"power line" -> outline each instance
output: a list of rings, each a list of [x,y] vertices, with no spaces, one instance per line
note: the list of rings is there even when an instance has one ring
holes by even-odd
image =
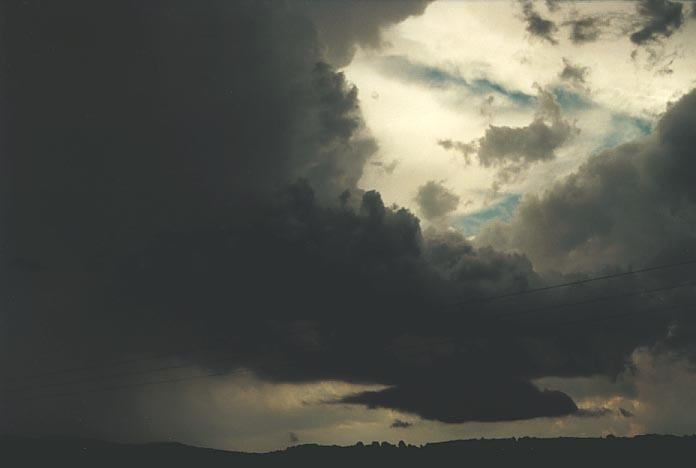
[[[142,382],[122,384],[106,387],[101,387],[73,392],[58,394],[30,395],[22,400],[32,400],[44,398],[56,398],[85,395],[83,394],[110,392],[124,389],[174,383],[189,381],[221,376],[239,374],[253,373],[256,371],[249,369],[235,369],[226,371],[220,371],[197,375]]]
[[[103,380],[109,380],[115,378],[147,374],[188,368],[197,364],[179,364],[177,365],[172,365],[151,369],[144,369],[127,371],[109,374],[92,376],[88,378],[75,379],[70,381],[54,382],[33,387],[15,388],[3,388],[3,391],[11,393],[22,392],[29,390],[39,390],[48,388],[61,387],[86,383]],[[231,363],[238,360],[241,355],[230,357],[208,361],[204,361],[196,365],[200,366],[205,366],[209,365]]]
[[[173,357],[172,352],[165,352],[146,357],[142,357],[112,362],[104,364],[99,364],[75,367],[50,370],[43,372],[16,377],[16,378],[6,383],[14,383],[21,380],[29,380],[37,378],[60,374],[76,373],[94,370],[101,370],[105,367],[117,367],[144,362],[159,360]],[[205,351],[217,349],[224,349],[226,346],[217,346],[198,348],[194,351]]]
[[[43,372],[17,377],[9,381],[5,381],[6,384],[20,383],[18,381],[30,380],[55,375],[85,372],[96,370],[102,370],[106,368],[120,367],[127,365],[159,360],[176,357],[175,353],[170,351],[149,356],[107,363],[59,369],[50,370]],[[220,343],[210,346],[198,347],[190,351],[198,352],[217,351],[229,349],[234,344],[226,340],[222,344]],[[297,335],[301,332],[294,330],[287,330],[286,333],[290,335]]]
[[[654,266],[641,269],[631,270],[619,273],[599,276],[541,287],[522,290],[501,294],[467,299],[458,301],[441,307],[443,308],[452,307],[474,303],[485,302],[501,299],[520,296],[545,291],[595,282],[651,272],[683,266],[696,264],[696,259]]]
[[[620,294],[596,297],[586,300],[552,305],[536,308],[528,309],[520,311],[515,311],[498,314],[492,314],[490,318],[497,318],[522,315],[550,310],[558,309],[612,300],[646,295],[650,295],[666,291],[692,286],[696,286],[696,280],[683,283],[650,289],[644,289]]]

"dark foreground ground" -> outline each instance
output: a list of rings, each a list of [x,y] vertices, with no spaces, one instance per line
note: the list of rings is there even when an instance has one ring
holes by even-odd
[[[428,444],[421,447],[378,444],[350,447],[303,445],[272,453],[255,454],[199,448],[174,443],[133,445],[118,444],[86,439],[56,437],[34,438],[0,436],[0,467],[36,466],[41,467],[202,467],[265,467],[269,466],[308,467],[466,467],[608,467],[663,466],[688,467],[696,466],[696,436],[682,437],[648,435],[631,438],[587,438],[470,440]]]

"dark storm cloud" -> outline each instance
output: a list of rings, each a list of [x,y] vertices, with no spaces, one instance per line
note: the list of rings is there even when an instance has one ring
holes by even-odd
[[[643,0],[638,3],[636,8],[643,21],[642,28],[630,35],[630,39],[633,43],[640,45],[664,37],[670,37],[672,33],[680,28],[684,20],[683,9],[683,3],[675,2],[668,0]]]
[[[12,326],[33,326],[32,334],[72,333],[73,323],[81,323],[89,340],[117,341],[119,337],[109,332],[109,320],[88,312],[95,309],[108,316],[120,306],[121,295],[112,291],[122,261],[173,235],[226,229],[234,219],[253,213],[257,202],[300,177],[312,183],[314,196],[324,201],[334,200],[360,178],[365,161],[375,150],[375,142],[364,132],[355,89],[347,85],[342,74],[319,62],[312,23],[290,6],[221,1],[198,6],[185,2],[143,8],[136,2],[121,2],[101,8],[84,1],[61,5],[27,2],[8,7],[15,19],[5,30],[10,75],[6,81],[8,118],[6,148],[2,158],[2,192],[0,212],[2,219],[3,263],[10,265],[18,258],[42,268],[19,275],[3,271],[9,277],[5,293]],[[28,311],[40,311],[47,319],[33,322]],[[17,344],[18,337],[10,337],[3,342]]]
[[[475,152],[480,164],[484,167],[498,168],[496,185],[504,184],[514,180],[531,164],[551,160],[556,157],[555,151],[563,145],[578,131],[574,125],[562,117],[560,108],[553,95],[549,92],[539,88],[537,102],[537,108],[534,119],[531,124],[525,127],[489,126],[483,137],[468,143],[459,142],[448,140],[441,140],[437,143],[446,149],[451,149],[461,152],[465,159],[469,161],[470,153]]]
[[[531,35],[547,41],[552,44],[557,44],[557,40],[555,39],[554,35],[558,29],[554,22],[541,16],[535,9],[532,0],[522,0],[522,6],[524,18],[527,25],[526,29]]]
[[[537,268],[567,270],[594,269],[606,264],[625,265],[645,261],[658,255],[689,255],[694,246],[693,229],[696,218],[694,207],[696,193],[688,175],[694,170],[693,158],[696,142],[690,129],[696,124],[696,92],[692,91],[669,109],[650,136],[606,151],[589,159],[578,171],[555,185],[542,195],[528,197],[519,205],[518,214],[510,223],[491,226],[482,236],[482,241],[503,248],[519,249],[529,255]]]
[[[513,381],[488,382],[483,386],[479,382],[461,383],[445,382],[422,384],[415,383],[405,386],[378,391],[370,391],[346,397],[341,402],[364,404],[371,408],[385,407],[406,412],[417,412],[422,418],[451,423],[458,423],[471,421],[494,422],[566,415],[577,412],[577,407],[568,396],[560,392],[540,390],[530,383]]]
[[[244,326],[252,303],[232,306],[236,299],[252,300],[232,293],[220,294],[235,278],[260,272],[232,268],[234,235],[223,235],[255,223],[274,192],[301,178],[312,184],[312,197],[319,203],[336,203],[340,194],[354,187],[376,146],[364,128],[354,87],[320,60],[313,24],[296,5],[254,2],[164,3],[117,2],[98,6],[86,1],[52,4],[30,1],[8,5],[4,10],[13,19],[2,32],[9,72],[4,80],[4,128],[0,207],[1,227],[2,325],[3,368],[8,373],[26,373],[30,363],[56,368],[78,361],[96,364],[125,355],[156,351],[182,352],[197,340],[204,342]],[[217,333],[205,323],[224,312],[235,327]],[[170,279],[180,288],[179,296],[163,287]],[[206,306],[198,326],[190,314]],[[15,356],[18,349],[30,350],[21,357]],[[180,307],[164,310],[181,299]],[[165,263],[174,270],[157,269]]]
[[[316,26],[327,61],[338,68],[349,64],[358,46],[372,48],[376,48],[382,45],[381,29],[400,22],[412,15],[421,15],[432,0],[388,0],[384,1],[362,0],[345,1],[341,0],[307,0],[306,3],[309,14]]]
[[[571,63],[567,58],[563,58],[564,67],[559,74],[559,76],[562,80],[567,81],[575,85],[585,86],[586,78],[589,73],[589,67],[582,66]]]
[[[458,196],[445,186],[442,182],[436,181],[428,181],[427,183],[419,187],[415,200],[418,205],[419,210],[426,219],[431,220],[442,218],[457,209],[460,200]]]
[[[161,355],[217,373],[247,368],[272,383],[329,380],[387,385],[388,390],[350,397],[354,403],[398,409],[441,421],[506,420],[573,413],[576,405],[562,393],[537,389],[529,382],[542,376],[616,375],[637,346],[653,343],[664,334],[669,317],[637,317],[596,334],[590,321],[565,326],[530,315],[495,317],[512,307],[455,302],[547,284],[524,254],[477,247],[457,232],[421,234],[418,218],[405,209],[385,206],[379,193],[355,188],[364,166],[377,148],[362,123],[356,90],[322,60],[321,48],[306,10],[291,3],[228,2],[99,3],[27,2],[10,6],[13,20],[2,31],[10,72],[4,83],[7,118],[0,171],[1,300],[0,361],[4,378],[90,365],[95,378],[114,370],[109,363]],[[153,433],[147,409],[138,408],[138,389],[116,394],[95,410],[86,399],[25,401],[26,392],[9,391],[2,385],[2,432],[42,432],[56,420],[69,421],[58,431],[107,437],[115,421],[131,439]],[[666,115],[652,144],[673,149],[666,161],[638,157],[624,166],[650,160],[661,183],[672,183],[671,207],[681,208],[691,198],[692,110],[685,98]],[[591,206],[574,214],[588,231],[607,220]],[[105,384],[95,381],[60,388],[64,391],[90,390]],[[514,307],[540,307],[550,299],[515,300]],[[611,189],[632,191],[631,177],[623,175]],[[689,329],[679,326],[674,339],[688,342]],[[658,240],[657,224],[639,234]],[[588,293],[586,288],[560,297],[566,301]],[[636,198],[650,216],[650,196]],[[559,318],[585,319],[586,309]],[[562,223],[557,237],[572,246]],[[647,176],[636,187],[651,186]],[[630,206],[621,216],[636,216]],[[557,242],[545,237],[552,252]]]
[[[397,385],[411,376],[422,357],[396,353],[384,348],[415,333],[437,338],[444,332],[439,323],[422,323],[423,311],[462,295],[525,285],[536,280],[529,263],[518,256],[475,250],[462,239],[424,241],[416,218],[406,210],[386,208],[376,192],[361,193],[354,186],[376,144],[364,133],[355,90],[328,66],[320,63],[311,23],[294,8],[222,2],[202,6],[183,3],[152,10],[129,3],[97,8],[86,1],[75,11],[62,5],[18,4],[10,27],[12,78],[7,84],[12,115],[7,152],[2,156],[2,236],[7,265],[41,265],[18,274],[3,269],[3,369],[10,375],[83,365],[97,366],[133,355],[166,354],[222,371],[245,365],[271,381],[336,379]],[[32,418],[4,394],[5,423],[20,425]],[[212,365],[197,350],[213,344],[233,352],[227,363]],[[112,407],[114,419],[128,405],[126,397]],[[449,373],[453,362],[448,360],[436,373]],[[38,22],[41,33],[25,35]],[[365,346],[359,351],[352,345],[357,338]],[[289,358],[294,366],[278,369]],[[75,422],[75,431],[89,430]]]

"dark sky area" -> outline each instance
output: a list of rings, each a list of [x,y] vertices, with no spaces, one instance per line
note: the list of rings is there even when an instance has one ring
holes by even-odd
[[[138,385],[163,364],[145,359],[164,358],[213,374],[249,370],[263,385],[331,381],[383,387],[346,394],[323,404],[387,409],[419,419],[444,423],[503,422],[562,416],[590,417],[604,408],[581,408],[570,394],[534,384],[538,378],[605,377],[612,380],[624,372],[637,348],[694,362],[696,339],[694,283],[696,251],[696,90],[671,102],[649,135],[601,151],[541,194],[524,197],[511,220],[486,227],[474,241],[454,229],[425,228],[413,211],[388,203],[378,192],[358,183],[381,146],[364,121],[357,89],[338,69],[349,63],[357,48],[380,48],[380,29],[424,13],[428,2],[373,2],[117,1],[3,1],[0,35],[2,59],[0,181],[0,382],[0,433],[60,433],[146,441],[163,433],[143,424]],[[541,95],[537,116],[528,127],[492,126],[478,143],[480,165],[544,161],[576,131],[559,113],[551,97],[545,109]],[[646,1],[636,8],[637,25],[623,35],[637,46],[667,38],[689,20],[690,5]],[[418,196],[435,218],[452,211],[460,199],[435,180]],[[541,18],[542,4],[518,6],[529,33],[553,42],[561,26]],[[607,275],[618,277],[511,297],[496,296]],[[109,394],[97,404],[90,394],[123,384],[136,384]],[[619,274],[658,265],[671,266],[639,274]],[[139,376],[114,364],[136,362]],[[124,372],[120,378],[101,380],[111,372]]]

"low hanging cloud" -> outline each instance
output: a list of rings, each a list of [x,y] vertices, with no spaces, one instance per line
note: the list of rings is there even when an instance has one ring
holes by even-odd
[[[554,45],[558,43],[554,36],[558,29],[558,28],[554,22],[541,16],[535,9],[532,0],[523,0],[522,4],[522,8],[524,19],[527,25],[526,29],[532,36],[540,38]]]
[[[578,131],[574,124],[563,118],[560,107],[551,93],[538,87],[537,108],[533,121],[527,127],[489,126],[483,137],[468,143],[439,139],[438,144],[444,148],[460,152],[466,160],[470,162],[470,155],[475,152],[481,166],[498,169],[496,186],[512,182],[531,164],[555,159],[557,150],[573,137]]]
[[[427,183],[419,187],[415,200],[419,208],[420,213],[428,220],[434,220],[441,219],[456,210],[459,205],[460,197],[447,188],[441,181],[428,181]]]
[[[368,391],[345,397],[340,402],[362,404],[372,408],[388,408],[418,414],[425,419],[436,420],[453,424],[472,421],[487,422],[518,420],[545,417],[561,416],[575,413],[579,410],[572,399],[565,394],[558,391],[540,390],[531,383],[511,380],[482,385],[476,382],[464,382],[453,380],[440,382],[436,385],[413,382],[408,384],[379,391]]]
[[[660,39],[669,37],[677,30],[681,27],[684,21],[683,4],[678,2],[674,2],[669,0],[641,0],[636,7],[637,11],[641,18],[642,26],[639,30],[631,34],[630,39],[634,44],[640,45]]]

